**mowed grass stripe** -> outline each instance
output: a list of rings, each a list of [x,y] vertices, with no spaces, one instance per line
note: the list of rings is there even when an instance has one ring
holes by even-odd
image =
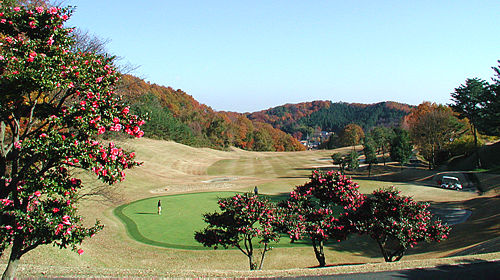
[[[218,161],[211,165],[207,168],[207,175],[235,175],[230,172],[231,167],[234,163],[234,162],[238,160],[230,159],[224,159]]]

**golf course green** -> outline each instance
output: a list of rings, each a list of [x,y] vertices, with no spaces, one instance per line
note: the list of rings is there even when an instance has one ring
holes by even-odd
[[[115,209],[114,213],[123,221],[126,226],[128,234],[137,241],[156,246],[179,249],[202,250],[210,249],[197,242],[194,238],[195,231],[199,231],[208,225],[203,220],[203,214],[209,212],[214,212],[219,210],[217,203],[218,199],[233,196],[237,192],[231,192],[209,192],[182,194],[147,198],[123,205]],[[307,242],[301,241],[291,244],[288,237],[282,236],[279,244],[273,244],[273,247],[285,247],[305,245]],[[157,212],[157,201],[161,199],[162,211],[161,216]],[[270,199],[276,199],[276,197],[270,197]],[[259,242],[256,240],[254,245]]]

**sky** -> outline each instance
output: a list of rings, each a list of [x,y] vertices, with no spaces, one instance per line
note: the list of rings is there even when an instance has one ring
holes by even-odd
[[[363,103],[394,101],[415,105],[428,101],[444,104],[450,103],[450,94],[468,78],[476,77],[490,81],[494,73],[491,67],[499,65],[500,55],[500,0],[485,1],[395,1],[243,1],[179,1],[157,0],[140,1],[124,0],[68,0],[65,4],[77,7],[68,25],[87,31],[102,39],[109,40],[107,51],[122,58],[120,63],[129,63],[138,67],[133,73],[149,82],[182,90],[200,102],[220,111],[252,112],[289,103],[322,100]]]

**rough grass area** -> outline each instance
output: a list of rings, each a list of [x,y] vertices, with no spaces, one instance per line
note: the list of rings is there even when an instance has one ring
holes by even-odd
[[[377,188],[395,185],[406,195],[412,195],[417,200],[431,202],[432,206],[468,209],[472,211],[471,217],[464,223],[454,226],[449,240],[438,244],[424,245],[410,250],[399,264],[380,264],[383,260],[374,243],[369,238],[354,236],[345,242],[330,245],[325,249],[327,263],[331,265],[369,263],[365,265],[347,266],[324,269],[309,269],[317,265],[312,248],[308,246],[275,248],[267,254],[263,272],[248,272],[248,260],[239,250],[196,250],[174,249],[139,242],[127,233],[127,227],[114,213],[115,208],[144,199],[145,204],[129,213],[134,219],[155,218],[156,202],[160,197],[205,192],[251,192],[256,185],[263,194],[285,196],[295,186],[306,182],[311,171],[316,168],[331,169],[330,156],[334,151],[309,151],[284,153],[251,152],[234,149],[230,151],[219,151],[203,148],[193,148],[172,142],[147,139],[132,139],[121,143],[130,150],[134,150],[144,166],[127,171],[127,180],[111,188],[97,183],[92,176],[85,176],[86,192],[95,194],[80,200],[80,212],[86,223],[93,224],[97,218],[105,225],[104,230],[82,244],[85,253],[81,256],[69,250],[60,250],[51,246],[41,246],[21,258],[20,277],[160,277],[164,276],[181,277],[237,277],[274,276],[324,274],[332,272],[367,271],[382,269],[392,269],[399,266],[409,267],[428,266],[474,259],[500,259],[500,253],[448,259],[444,257],[457,253],[500,236],[500,199],[493,190],[481,196],[471,192],[461,192],[441,189],[417,180],[433,174],[423,168],[415,167],[402,169],[394,164],[376,166],[369,178],[366,168],[349,174],[360,184],[362,193],[368,193]],[[198,209],[198,213],[191,213],[202,224],[200,213],[214,210],[217,206],[214,200],[185,207],[182,211],[175,212],[169,202],[161,197],[166,221],[157,224],[159,233],[166,231],[177,239],[191,239],[194,233],[176,233],[172,231],[194,222],[182,218],[188,211]],[[5,252],[0,261],[0,267],[6,263],[9,252]],[[213,179],[231,177],[235,180],[221,182]],[[181,218],[169,221],[169,211]],[[172,243],[167,239],[160,242]]]

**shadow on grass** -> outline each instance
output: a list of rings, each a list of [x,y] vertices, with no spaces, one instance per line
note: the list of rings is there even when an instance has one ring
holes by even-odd
[[[442,209],[463,208],[472,211],[472,215],[464,223],[453,225],[449,238],[445,241],[428,243],[422,242],[407,251],[405,256],[432,252],[437,253],[445,253],[460,248],[464,248],[496,238],[500,237],[500,195],[495,197],[479,197],[464,201],[456,201],[436,203],[432,203],[432,208]],[[346,240],[341,242],[329,241],[325,244],[325,249],[340,252],[348,252],[355,255],[364,256],[372,258],[383,258],[376,241],[365,235],[359,235],[353,234]],[[281,193],[277,195],[265,196],[274,203],[285,200],[289,197],[289,193]],[[297,245],[308,246],[312,245],[309,240],[302,240],[296,243]]]
[[[442,208],[447,209],[460,207],[472,211],[472,215],[464,223],[453,225],[448,239],[441,242],[436,242],[428,243],[422,242],[413,248],[410,248],[405,254],[405,256],[432,252],[445,254],[447,252],[461,248],[465,248],[500,237],[500,196],[494,197],[479,197],[464,201],[435,203],[431,204],[433,208]],[[367,236],[352,235],[348,240],[335,244],[328,245],[328,249],[371,257],[382,257],[376,242]],[[499,246],[496,244],[490,244],[489,247],[494,246]]]
[[[407,279],[498,279],[498,271],[500,271],[500,261],[482,261],[474,259],[469,260],[465,260],[466,264],[454,265],[442,265],[432,268],[428,268],[404,270],[397,272],[392,272],[396,275],[390,275],[395,277]]]
[[[133,214],[146,215],[157,215],[157,213],[142,212],[136,212]]]

